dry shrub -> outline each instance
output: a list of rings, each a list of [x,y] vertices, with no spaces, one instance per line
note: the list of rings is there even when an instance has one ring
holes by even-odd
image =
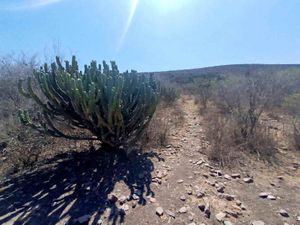
[[[156,111],[149,125],[145,130],[140,140],[140,144],[142,148],[153,147],[157,147],[164,146],[168,145],[169,138],[171,131],[181,125],[183,120],[183,115],[181,110],[177,104],[171,105],[161,102]]]
[[[234,142],[235,138],[235,133],[234,126],[231,120],[228,119],[217,114],[206,114],[206,118],[205,118],[208,122],[206,130],[207,130],[207,137],[211,145],[211,147],[208,156],[210,160],[217,162],[222,166],[234,166],[241,157],[241,152],[237,151],[238,147]]]
[[[300,122],[298,121],[299,122],[294,122],[293,125],[293,137],[294,147],[296,150],[300,150]]]
[[[232,166],[236,165],[240,162],[244,161],[246,157],[252,157],[248,154],[256,154],[259,159],[265,160],[271,162],[275,157],[276,150],[274,141],[264,127],[259,125],[256,127],[255,131],[252,136],[243,137],[240,132],[240,128],[239,124],[233,118],[229,117],[225,117],[224,115],[218,113],[216,114],[210,114],[205,116],[206,121],[208,121],[207,128],[207,137],[211,145],[211,148],[209,152],[209,159],[219,163],[221,167],[222,166]]]

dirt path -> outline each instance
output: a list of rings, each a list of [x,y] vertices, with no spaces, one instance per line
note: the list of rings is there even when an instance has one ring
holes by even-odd
[[[83,161],[84,156],[80,155],[77,159],[68,160],[60,159],[55,161],[54,168],[41,175],[32,173],[13,181],[7,181],[0,190],[0,224],[28,224],[32,225],[49,224],[112,224],[107,222],[109,217],[113,218],[116,213],[125,219],[122,223],[127,225],[164,224],[184,225],[217,224],[250,224],[254,221],[261,220],[267,225],[292,225],[300,224],[296,219],[300,214],[300,174],[298,168],[270,167],[261,162],[256,162],[234,171],[225,170],[218,168],[206,159],[207,143],[203,126],[204,122],[193,99],[187,96],[183,96],[184,101],[179,101],[185,118],[183,124],[172,131],[168,147],[159,150],[164,161],[153,158],[149,159],[138,154],[130,165],[119,163],[99,172],[99,165]],[[259,197],[260,192],[268,192],[270,199],[273,195],[276,200],[264,199]],[[286,210],[290,217],[283,217],[277,211],[281,209]],[[249,176],[253,177],[253,182],[245,183],[243,179]],[[135,200],[125,200],[131,191]],[[164,215],[158,216],[156,211],[160,206]],[[231,174],[238,174],[240,178],[233,178]],[[78,218],[86,222],[79,223]],[[44,186],[38,187],[41,182]]]

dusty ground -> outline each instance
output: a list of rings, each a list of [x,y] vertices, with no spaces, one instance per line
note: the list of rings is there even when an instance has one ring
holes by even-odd
[[[168,147],[158,150],[158,154],[133,154],[127,159],[117,156],[110,156],[104,153],[90,152],[62,154],[47,162],[37,170],[31,171],[2,182],[0,192],[0,224],[109,224],[113,223],[136,224],[197,224],[222,224],[227,220],[226,224],[250,224],[254,221],[262,221],[268,225],[300,224],[297,218],[300,214],[300,188],[299,153],[287,151],[279,151],[277,164],[271,165],[256,160],[233,170],[219,168],[208,161],[206,156],[207,144],[203,127],[204,122],[193,99],[185,97],[185,101],[180,101],[181,106],[184,113],[184,125],[172,132]],[[260,192],[267,192],[277,200],[264,199],[259,197]],[[284,217],[277,212],[283,208],[290,217]],[[253,183],[247,183],[243,181],[244,177],[253,177]],[[158,207],[163,208],[163,215],[159,216],[155,213]],[[205,212],[200,209],[204,203],[209,210]],[[241,178],[232,179],[231,174],[239,174]],[[216,215],[221,212],[225,214],[217,220]]]

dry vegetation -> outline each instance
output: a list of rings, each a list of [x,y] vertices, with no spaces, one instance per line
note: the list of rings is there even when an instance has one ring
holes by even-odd
[[[253,70],[236,67],[231,76],[228,70],[218,68],[213,71],[207,68],[199,74],[195,71],[185,76],[179,76],[177,71],[173,74],[164,73],[156,74],[162,84],[162,94],[160,103],[154,117],[138,143],[143,148],[167,146],[171,130],[176,128],[182,124],[183,118],[180,104],[177,100],[182,92],[192,94],[199,105],[199,113],[203,114],[206,121],[206,128],[207,136],[210,142],[210,159],[219,163],[223,166],[234,165],[245,158],[245,154],[253,153],[259,158],[269,161],[274,159],[279,145],[278,140],[270,130],[268,124],[270,112],[275,117],[280,118],[284,116],[291,119],[285,120],[285,127],[289,127],[289,137],[284,138],[289,140],[288,146],[297,151],[300,147],[300,125],[299,120],[300,106],[300,87],[299,70],[294,67],[290,68],[280,67],[268,70],[253,66]],[[17,90],[16,80],[27,77],[37,65],[35,58],[6,56],[1,58],[0,67],[0,76],[1,80],[0,87],[0,125],[1,175],[10,174],[35,165],[39,161],[64,150],[68,151],[70,144],[64,142],[65,146],[56,147],[56,141],[52,138],[35,132],[28,128],[23,127],[18,120],[17,115],[18,109],[29,105],[33,113],[39,112],[37,107],[31,101],[20,96]]]

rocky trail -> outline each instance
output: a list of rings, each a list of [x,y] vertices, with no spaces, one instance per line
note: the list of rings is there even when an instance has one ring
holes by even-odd
[[[205,153],[209,144],[205,138],[204,122],[193,99],[184,95],[185,100],[180,102],[184,115],[184,124],[172,132],[169,145],[159,151],[159,155],[151,156],[136,155],[132,163],[115,163],[118,159],[113,159],[110,167],[97,163],[82,161],[86,156],[73,157],[71,161],[65,157],[52,160],[48,165],[3,182],[0,187],[0,224],[117,224],[121,223],[130,225],[139,224],[209,225],[213,224],[292,225],[300,224],[300,178],[299,165],[294,157],[287,157],[294,159],[281,166],[270,166],[258,161],[232,170],[220,168],[209,161]]]

